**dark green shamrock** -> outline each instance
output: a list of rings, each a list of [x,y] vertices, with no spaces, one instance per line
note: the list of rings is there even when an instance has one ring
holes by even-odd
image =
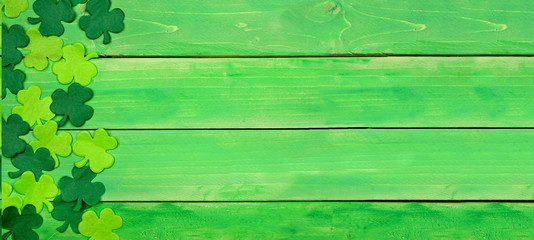
[[[29,17],[28,20],[30,24],[36,24],[41,23],[39,27],[40,33],[44,36],[52,36],[50,35],[61,36],[64,32],[64,28],[61,22],[62,21],[69,23],[75,20],[75,13],[72,8],[70,0],[36,0],[33,5],[34,12],[41,17],[37,18],[33,18]]]
[[[26,205],[20,215],[18,209],[12,206],[7,208],[3,211],[2,217],[2,228],[10,230],[2,235],[2,239],[5,240],[11,236],[13,240],[39,240],[39,235],[32,230],[40,227],[43,223],[43,219],[40,215],[36,213],[36,208],[32,205]]]
[[[22,26],[18,25],[14,25],[8,28],[6,24],[2,24],[2,67],[7,66],[11,64],[14,65],[19,63],[22,59],[22,53],[16,48],[21,48],[26,47],[29,43],[29,38],[26,34]]]
[[[59,181],[58,185],[61,190],[61,197],[63,201],[70,202],[77,201],[73,209],[75,211],[80,211],[82,208],[84,202],[90,206],[97,204],[100,200],[105,191],[105,187],[101,182],[97,182],[93,183],[91,181],[96,177],[96,173],[92,172],[88,166],[81,168],[73,167],[72,172],[73,178],[66,176],[62,177]]]
[[[122,31],[124,28],[124,24],[123,22],[125,17],[124,12],[120,9],[116,8],[109,12],[110,4],[110,0],[89,0],[86,6],[86,11],[91,15],[81,17],[79,21],[80,28],[86,32],[86,36],[90,39],[95,39],[99,38],[104,33],[104,38],[103,43],[106,44],[110,43],[111,39],[109,32],[117,33]]]
[[[70,224],[72,231],[79,234],[78,226],[82,220],[82,216],[84,212],[84,210],[88,208],[89,205],[83,204],[82,208],[78,211],[73,210],[77,202],[66,202],[61,199],[61,196],[57,196],[53,201],[54,209],[51,214],[53,218],[59,221],[65,221],[65,223],[56,229],[60,232],[65,232]]]
[[[11,114],[8,118],[6,122],[2,117],[2,153],[4,157],[10,158],[24,151],[27,145],[25,141],[18,137],[28,133],[30,128],[28,124],[17,114]]]
[[[78,4],[82,4],[87,2],[87,0],[71,0],[72,6],[74,6]]]
[[[2,67],[2,99],[4,99],[7,93],[6,89],[9,89],[11,93],[16,94],[21,90],[23,89],[23,82],[26,76],[24,72],[20,70],[13,70],[14,66],[12,63],[11,65],[4,67]]]
[[[58,123],[59,126],[63,126],[66,122],[68,118],[74,126],[78,127],[82,126],[85,122],[91,118],[94,112],[93,108],[89,106],[84,104],[86,102],[91,99],[93,95],[93,91],[89,88],[85,88],[78,83],[72,83],[68,89],[68,93],[62,89],[58,89],[54,91],[51,97],[53,101],[50,107],[52,112],[58,115],[64,115],[62,119]]]
[[[12,164],[20,170],[16,172],[9,172],[8,174],[10,178],[16,178],[26,171],[30,171],[34,173],[35,179],[37,182],[42,175],[42,171],[50,171],[54,170],[55,166],[55,161],[50,155],[49,149],[43,148],[39,148],[35,153],[30,145],[26,145],[26,150],[22,153],[17,155],[11,159]]]

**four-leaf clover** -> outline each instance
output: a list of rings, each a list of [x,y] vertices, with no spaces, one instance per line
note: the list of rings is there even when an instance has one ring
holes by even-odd
[[[8,65],[10,66],[2,67],[2,98],[3,100],[6,96],[6,89],[9,89],[11,93],[16,94],[21,90],[23,89],[23,82],[26,76],[24,72],[20,70],[14,70],[14,65]]]
[[[84,103],[91,99],[93,95],[93,91],[91,89],[82,87],[79,83],[75,83],[70,85],[68,89],[68,93],[61,89],[56,89],[52,95],[52,101],[51,108],[52,112],[58,115],[64,115],[62,119],[57,123],[60,125],[64,125],[68,118],[74,126],[78,127],[82,126],[85,122],[91,118],[94,112],[93,108]]]
[[[11,114],[8,118],[6,122],[2,117],[2,152],[3,156],[10,158],[21,152],[25,151],[26,142],[18,137],[28,133],[30,128],[28,123],[24,122],[20,116],[16,114]]]
[[[9,172],[8,175],[11,178],[16,178],[20,176],[23,172],[30,171],[34,173],[36,181],[41,177],[43,171],[51,171],[55,168],[54,161],[50,156],[50,154],[48,150],[44,148],[39,148],[35,153],[32,147],[26,144],[26,150],[22,153],[17,155],[11,159],[12,164],[20,170],[16,172]]]
[[[28,18],[29,24],[36,24],[40,23],[39,31],[45,36],[52,36],[50,35],[61,36],[64,32],[64,28],[61,22],[62,21],[70,23],[75,20],[75,14],[71,6],[70,0],[36,0],[33,5],[34,12],[41,17],[39,18]]]
[[[4,181],[2,181],[1,190],[2,203],[1,204],[2,208],[2,212],[8,207],[14,206],[16,209],[20,209],[22,205],[22,200],[20,196],[16,195],[10,195],[13,191],[13,187],[8,183]]]
[[[47,124],[36,126],[33,132],[34,137],[38,139],[38,141],[33,141],[29,143],[35,151],[40,148],[45,148],[49,150],[51,155],[55,162],[55,167],[59,167],[59,160],[57,155],[64,157],[66,157],[72,153],[71,145],[72,141],[72,136],[67,132],[62,132],[56,135],[58,127],[58,124],[54,121],[51,120],[46,123]]]
[[[116,33],[121,32],[124,28],[124,23],[123,23],[125,16],[122,10],[117,8],[109,11],[111,5],[110,0],[90,0],[86,6],[86,11],[91,15],[81,17],[79,21],[80,28],[86,32],[86,36],[90,39],[98,39],[103,33],[104,37],[103,43],[106,44],[110,43],[111,39],[110,32]]]
[[[66,202],[61,199],[61,196],[57,196],[53,201],[54,209],[51,214],[53,218],[59,221],[65,221],[64,224],[56,229],[60,232],[65,232],[70,224],[72,231],[79,234],[78,226],[82,219],[83,211],[89,207],[83,203],[83,207],[79,210],[75,212],[74,208],[77,202]]]
[[[30,39],[28,46],[23,49],[31,51],[24,58],[24,65],[27,67],[33,67],[39,70],[44,70],[48,65],[48,59],[54,61],[58,61],[62,56],[62,52],[63,40],[56,36],[44,37],[37,29],[31,28],[27,31],[27,34]]]
[[[14,25],[8,28],[6,24],[2,24],[2,66],[15,65],[19,63],[22,59],[22,54],[18,48],[22,48],[28,45],[30,40],[24,31],[23,27],[19,25]]]
[[[3,0],[0,4],[3,7],[5,15],[10,18],[14,18],[18,17],[21,13],[27,10],[28,6],[28,0]]]
[[[63,84],[69,84],[73,80],[83,86],[86,86],[90,84],[92,78],[97,75],[97,70],[96,66],[92,63],[88,61],[93,58],[97,58],[99,56],[95,53],[92,53],[86,56],[85,55],[85,50],[84,46],[80,43],[75,43],[71,45],[65,45],[63,48],[63,57],[66,61],[61,61],[54,63],[52,67],[53,71],[58,77],[58,81]]]
[[[21,90],[17,95],[17,99],[19,103],[23,104],[23,106],[17,106],[12,109],[12,114],[19,114],[25,122],[26,121],[32,127],[36,122],[39,126],[42,124],[41,120],[47,121],[53,118],[56,115],[50,111],[50,104],[52,103],[52,99],[49,95],[41,100],[41,90],[38,86],[32,85],[26,90]]]
[[[32,230],[40,227],[43,223],[43,219],[38,213],[37,215],[36,207],[31,205],[26,205],[23,209],[21,214],[16,207],[9,207],[5,209],[2,215],[2,227],[11,230],[2,235],[2,239],[7,240],[11,236],[13,240],[39,240],[39,235]]]
[[[79,230],[81,234],[88,237],[92,240],[119,240],[118,235],[111,231],[122,227],[123,222],[122,218],[114,213],[112,209],[108,208],[104,208],[100,213],[100,219],[94,211],[88,211],[84,213],[82,217],[82,221],[79,225]]]
[[[72,170],[72,174],[73,178],[68,176],[64,176],[59,180],[58,185],[62,192],[61,197],[63,201],[70,202],[76,201],[76,204],[73,209],[75,211],[79,211],[85,203],[91,206],[95,205],[99,202],[101,197],[104,193],[105,189],[104,185],[100,182],[90,182],[96,177],[96,173],[92,172],[88,167],[79,168],[75,167]]]
[[[114,162],[114,157],[110,154],[105,151],[110,150],[117,147],[117,143],[116,139],[108,135],[108,133],[103,129],[97,129],[94,134],[94,138],[92,138],[90,133],[86,131],[79,132],[76,138],[77,140],[73,146],[73,151],[77,156],[85,157],[80,161],[75,163],[76,167],[80,168],[84,166],[89,162],[90,169],[95,173],[99,173],[103,171],[103,170],[112,166]]]
[[[14,187],[15,191],[22,195],[23,206],[30,205],[34,205],[38,213],[42,212],[43,207],[43,203],[47,208],[50,213],[55,207],[46,199],[53,198],[57,195],[59,191],[57,187],[54,183],[52,176],[45,174],[42,175],[36,183],[35,179],[35,175],[30,171],[22,173],[21,179],[14,183]]]

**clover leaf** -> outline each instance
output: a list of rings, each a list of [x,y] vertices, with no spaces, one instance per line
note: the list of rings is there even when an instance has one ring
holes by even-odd
[[[69,226],[69,224],[74,233],[79,233],[78,226],[82,220],[82,216],[84,212],[89,206],[84,204],[83,205],[80,210],[76,211],[73,210],[77,202],[66,202],[62,200],[61,195],[56,197],[53,201],[54,209],[51,214],[53,218],[59,221],[65,221],[64,224],[57,228],[57,231],[61,232],[65,232]]]
[[[79,230],[81,234],[88,237],[92,240],[119,240],[119,236],[112,231],[121,227],[123,223],[122,218],[114,213],[112,209],[108,208],[104,208],[100,213],[100,219],[94,211],[89,211],[85,212],[82,216],[82,221],[79,225]]]
[[[110,154],[105,151],[110,150],[117,147],[117,140],[109,135],[104,129],[97,129],[94,134],[94,138],[92,138],[90,133],[86,131],[83,131],[77,134],[77,141],[74,143],[73,148],[74,153],[79,156],[84,157],[81,161],[75,163],[76,167],[80,168],[84,166],[89,162],[90,169],[95,173],[99,173],[103,171],[103,170],[112,166],[114,162],[114,157]]]
[[[14,66],[15,65],[11,65],[4,67],[2,67],[2,98],[3,100],[6,96],[6,89],[9,89],[11,93],[16,94],[21,90],[23,89],[23,82],[26,76],[24,72],[20,70],[13,70]]]
[[[19,63],[22,59],[23,55],[18,48],[22,48],[28,45],[30,40],[24,31],[23,27],[19,25],[12,25],[9,29],[6,24],[2,24],[2,66],[15,65]]]
[[[84,103],[91,99],[93,95],[93,91],[91,89],[82,87],[79,83],[75,83],[70,85],[68,89],[68,93],[61,89],[56,89],[52,95],[53,101],[51,105],[51,109],[55,114],[60,115],[64,115],[62,119],[58,123],[60,126],[65,124],[68,118],[70,119],[72,124],[77,127],[82,126],[85,122],[91,118],[94,112],[93,108]]]
[[[75,13],[72,8],[70,0],[36,0],[33,5],[34,12],[41,17],[37,18],[33,18],[29,17],[27,21],[31,24],[36,24],[41,23],[39,27],[39,31],[45,36],[52,36],[50,35],[60,36],[64,33],[65,29],[61,22],[62,21],[69,23],[74,21],[75,17]]]
[[[109,10],[111,5],[110,0],[90,0],[86,5],[86,11],[91,15],[81,17],[79,21],[80,28],[86,32],[86,36],[90,39],[96,39],[103,35],[104,35],[103,43],[106,44],[110,43],[111,39],[110,32],[116,33],[121,32],[124,28],[124,24],[123,22],[125,17],[124,12],[120,9],[116,8],[110,11]]]
[[[28,6],[28,0],[3,0],[0,4],[3,7],[5,15],[10,18],[14,18],[18,17],[21,13],[27,10]]]
[[[76,6],[78,4],[82,4],[87,2],[87,0],[71,0],[72,6]]]
[[[2,181],[1,190],[2,204],[2,212],[8,207],[15,207],[16,209],[20,209],[22,205],[22,200],[20,196],[16,195],[10,195],[13,191],[13,187],[8,183],[4,181]]]
[[[85,50],[84,46],[80,43],[75,43],[71,45],[65,45],[63,48],[63,58],[66,60],[54,63],[52,68],[54,73],[58,76],[58,81],[63,84],[69,84],[73,80],[83,86],[86,86],[90,84],[92,78],[94,78],[97,74],[97,70],[96,66],[92,63],[88,61],[93,58],[97,58],[99,56],[95,53],[92,53],[86,56],[85,55]]]
[[[15,191],[22,195],[23,206],[31,205],[35,206],[37,213],[41,212],[43,208],[43,203],[47,208],[50,213],[55,207],[46,199],[53,198],[57,195],[59,190],[55,184],[53,179],[50,175],[46,174],[42,175],[36,183],[35,177],[32,171],[27,171],[22,174],[21,179],[14,183],[14,187]]]
[[[38,213],[37,215],[36,206],[28,205],[23,208],[22,213],[19,213],[19,210],[15,207],[9,207],[5,209],[2,215],[2,227],[10,230],[2,235],[2,239],[5,240],[11,236],[13,240],[39,240],[39,235],[32,230],[40,227],[43,223],[43,219]]]
[[[59,167],[59,160],[57,155],[64,157],[66,157],[72,153],[71,145],[72,141],[72,136],[67,132],[62,132],[56,135],[58,127],[58,124],[54,121],[50,120],[43,125],[39,125],[34,128],[33,134],[37,141],[32,141],[29,143],[35,151],[40,148],[45,148],[49,150],[51,156],[55,162],[55,167]]]
[[[12,114],[19,114],[24,121],[27,121],[31,128],[36,122],[39,126],[42,124],[41,120],[47,121],[53,118],[55,114],[51,112],[50,107],[52,100],[50,96],[40,99],[41,95],[41,89],[37,86],[33,85],[27,89],[19,91],[17,95],[17,99],[19,103],[23,104],[23,106],[17,106],[12,109]]]
[[[73,209],[75,211],[79,211],[82,207],[84,202],[85,203],[90,206],[97,204],[100,200],[101,196],[104,194],[105,190],[104,184],[100,182],[90,182],[95,178],[97,174],[91,171],[90,167],[86,167],[80,168],[74,167],[72,170],[72,174],[73,178],[68,176],[64,176],[59,180],[58,185],[62,192],[61,197],[63,201],[70,202],[76,201],[76,204]]]
[[[30,40],[29,45],[23,49],[31,51],[25,57],[23,61],[26,67],[33,67],[39,70],[44,70],[48,65],[48,59],[54,61],[58,61],[62,56],[62,52],[63,40],[56,36],[44,37],[37,29],[31,28],[26,32]]]
[[[54,168],[54,160],[50,156],[50,154],[48,150],[44,148],[39,148],[35,153],[32,147],[26,144],[26,150],[22,153],[17,155],[11,159],[12,164],[20,170],[16,172],[9,172],[8,175],[11,178],[16,178],[20,176],[24,172],[29,171],[33,172],[36,180],[38,180],[43,173],[41,171],[52,171]]]
[[[28,133],[30,128],[27,122],[24,122],[19,115],[13,114],[8,117],[6,122],[2,117],[2,153],[4,157],[10,158],[24,151],[26,146],[26,142],[18,137]]]

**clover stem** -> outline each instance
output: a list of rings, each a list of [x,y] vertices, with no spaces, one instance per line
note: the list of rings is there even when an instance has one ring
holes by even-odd
[[[6,232],[6,233],[2,235],[2,240],[6,240],[12,235],[12,231],[10,231]]]
[[[20,177],[18,176],[22,175],[22,170],[20,170],[16,172],[9,172],[8,175],[9,177],[14,179],[15,178]]]
[[[111,39],[111,37],[109,33],[109,31],[104,31],[104,39],[103,43],[106,44],[110,43]]]
[[[63,126],[66,122],[68,118],[67,116],[63,115],[62,119],[56,123],[58,123],[58,126]]]
[[[29,23],[32,24],[37,24],[41,22],[41,19],[39,18],[33,18],[29,17],[28,20]]]
[[[46,206],[49,212],[52,212],[54,210],[54,206],[48,201],[47,200],[43,201],[43,202]]]
[[[65,223],[56,229],[57,231],[61,232],[65,232],[67,230],[69,223],[68,221],[65,221]]]
[[[84,58],[86,61],[87,61],[94,58],[98,58],[98,54],[94,52],[89,54]]]
[[[78,197],[77,203],[74,208],[73,210],[76,211],[80,211],[82,207],[83,204],[81,199],[79,198]]]
[[[83,168],[81,167],[85,166],[89,159],[86,156],[85,158],[77,162],[75,162],[75,166],[78,168]]]

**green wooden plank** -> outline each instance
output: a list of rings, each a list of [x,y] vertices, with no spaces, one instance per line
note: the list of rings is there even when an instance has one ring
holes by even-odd
[[[91,86],[96,96],[89,102],[95,109],[94,116],[83,128],[139,129],[152,128],[298,128],[323,127],[534,127],[534,58],[501,57],[497,58],[487,57],[454,58],[434,57],[388,57],[384,58],[321,58],[255,59],[103,59],[94,60],[100,71]],[[42,72],[26,68],[27,80],[24,86],[37,85],[42,87],[44,96],[49,96],[58,87],[67,88],[58,82],[50,69]],[[13,95],[9,94],[8,98],[2,102],[4,114],[8,115],[14,105],[18,105]]]
[[[111,135],[118,139],[119,147],[111,152],[116,158],[115,165],[98,175],[96,179],[106,184],[107,192],[102,199],[107,201],[220,200],[359,200],[379,199],[396,200],[402,199],[467,200],[534,200],[534,149],[531,144],[534,136],[534,130],[509,129],[505,130],[433,129],[353,130],[255,130],[225,131],[221,130],[197,131],[110,131]],[[65,175],[69,175],[74,162],[82,159],[74,155],[66,159],[61,159],[61,166],[52,172],[56,180]],[[9,160],[3,162],[2,175],[4,180],[13,182],[6,174],[14,169]]]
[[[112,35],[112,45],[102,45],[102,39],[88,41],[78,26],[78,20],[66,26],[66,32],[63,37],[67,43],[81,41],[91,50],[103,55],[114,56],[128,55],[181,56],[252,56],[359,54],[534,54],[534,33],[530,23],[534,21],[534,5],[528,0],[503,1],[499,0],[476,1],[460,0],[442,1],[398,0],[269,0],[235,0],[229,1],[207,0],[200,3],[196,0],[161,0],[149,2],[137,0],[113,0],[112,7],[121,7],[126,14],[126,29],[121,33]],[[36,16],[31,9],[15,20],[4,18],[4,22],[10,24],[23,22],[27,25],[25,18]],[[77,10],[79,16],[85,13],[81,5]]]
[[[417,240],[440,239],[534,239],[534,204],[516,203],[302,203],[293,203],[103,203],[96,207],[97,211],[104,207],[112,207],[117,214],[123,216],[124,227],[115,232],[123,239],[270,239],[413,239]],[[70,229],[61,234],[54,229],[62,224],[49,217],[49,213],[44,213],[44,225],[37,230],[41,239],[67,240],[87,238],[74,234]]]

